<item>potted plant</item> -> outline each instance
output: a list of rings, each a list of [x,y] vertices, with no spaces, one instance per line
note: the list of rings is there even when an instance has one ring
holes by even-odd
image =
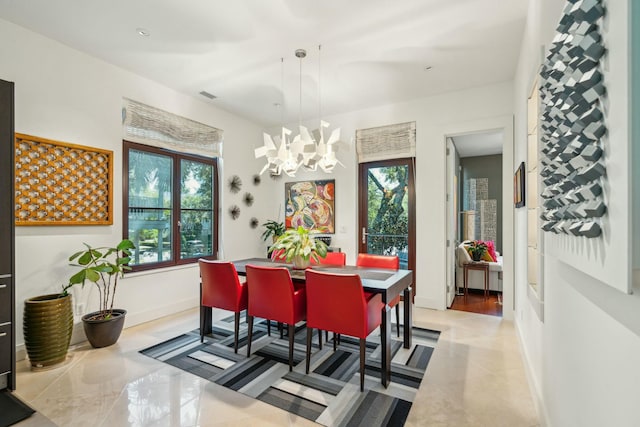
[[[319,240],[315,239],[311,232],[300,226],[296,229],[289,229],[282,234],[269,249],[272,255],[283,250],[285,258],[287,262],[293,262],[295,268],[303,269],[309,266],[311,259],[319,263],[319,257],[325,257],[327,253],[327,248],[326,244]]]
[[[65,361],[71,339],[73,328],[72,295],[67,292],[68,286],[64,286],[62,292],[33,297],[25,300],[23,319],[23,330],[26,349],[32,369],[49,368]]]
[[[112,345],[117,341],[123,328],[126,310],[113,308],[115,293],[117,289],[118,280],[126,271],[131,269],[128,265],[131,253],[135,246],[130,240],[124,239],[115,247],[99,247],[95,248],[85,243],[86,248],[70,256],[68,261],[75,262],[71,265],[81,268],[69,280],[69,285],[82,284],[82,287],[88,281],[95,284],[99,294],[99,310],[86,314],[82,318],[85,333],[92,346],[98,348]]]
[[[274,243],[278,237],[285,233],[285,226],[283,222],[279,222],[274,220],[270,220],[261,225],[266,228],[262,235],[263,240],[266,241],[270,236]]]
[[[484,242],[473,240],[469,245],[467,249],[473,261],[477,262],[481,260],[483,256],[487,251],[487,246]]]

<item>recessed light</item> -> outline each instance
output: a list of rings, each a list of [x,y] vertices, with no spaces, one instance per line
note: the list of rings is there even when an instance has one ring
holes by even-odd
[[[136,32],[141,36],[148,37],[150,36],[150,31],[144,28],[138,27],[140,28],[136,28]]]
[[[273,106],[276,108],[280,108],[281,104],[277,102],[276,102],[272,104],[274,105]]]
[[[430,66],[425,66],[424,69],[424,71],[429,71],[434,67]]]

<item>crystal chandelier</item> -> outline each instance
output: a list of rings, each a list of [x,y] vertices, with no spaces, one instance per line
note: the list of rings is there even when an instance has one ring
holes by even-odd
[[[267,162],[259,174],[263,174],[268,169],[271,175],[279,175],[283,172],[292,178],[301,166],[314,172],[318,167],[326,173],[332,172],[337,163],[345,167],[334,155],[337,150],[340,136],[340,128],[334,130],[328,140],[324,140],[324,128],[328,128],[329,124],[321,119],[321,112],[320,59],[318,59],[318,90],[320,125],[319,129],[313,132],[313,136],[306,127],[301,125],[302,97],[302,59],[306,57],[306,51],[302,49],[296,49],[295,54],[300,61],[299,124],[299,133],[290,141],[291,130],[282,126],[281,136],[272,137],[268,133],[263,134],[263,146],[254,150],[255,158],[266,157]],[[321,48],[319,44],[319,54]]]

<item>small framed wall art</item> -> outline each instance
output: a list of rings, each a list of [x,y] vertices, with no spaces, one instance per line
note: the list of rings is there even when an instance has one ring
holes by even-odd
[[[19,226],[44,225],[111,225],[113,221],[112,194],[113,151],[72,144],[16,133],[15,138],[15,224]]]

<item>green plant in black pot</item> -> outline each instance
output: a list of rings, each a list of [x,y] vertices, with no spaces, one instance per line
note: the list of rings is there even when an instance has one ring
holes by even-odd
[[[480,261],[485,253],[486,253],[488,249],[485,243],[481,241],[472,241],[468,247],[468,251],[473,261]]]
[[[265,241],[271,237],[273,242],[275,242],[277,238],[284,234],[286,229],[284,223],[273,220],[270,220],[261,225],[266,228],[262,235],[262,239]]]
[[[86,314],[82,317],[85,333],[89,341],[93,347],[104,347],[114,344],[118,339],[123,327],[126,310],[112,308],[119,278],[123,276],[124,272],[131,269],[128,265],[131,253],[135,248],[134,244],[128,239],[124,239],[114,247],[92,247],[85,243],[86,248],[70,256],[68,260],[81,269],[69,278],[69,286],[80,284],[84,285],[87,281],[95,284],[99,295],[99,310],[91,313]]]

